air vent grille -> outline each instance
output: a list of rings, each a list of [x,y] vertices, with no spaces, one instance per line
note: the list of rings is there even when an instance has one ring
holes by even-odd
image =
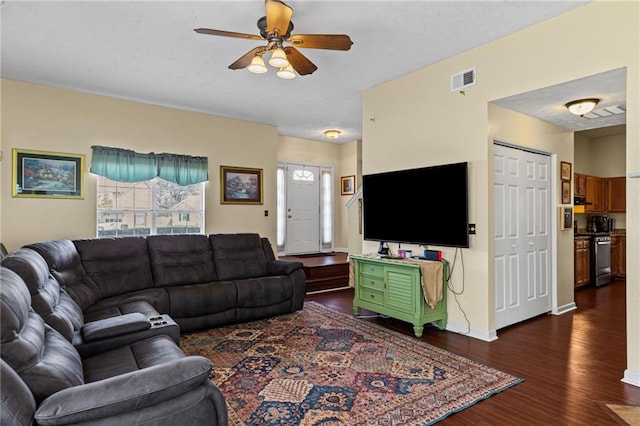
[[[583,116],[584,118],[593,119],[603,117],[620,114],[624,114],[626,111],[624,106],[616,105],[591,111]]]
[[[460,91],[468,87],[476,85],[476,67],[460,72],[451,76],[451,91],[453,92]]]

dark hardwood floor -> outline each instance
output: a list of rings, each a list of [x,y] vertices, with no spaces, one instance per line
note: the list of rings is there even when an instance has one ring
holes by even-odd
[[[524,382],[448,417],[437,424],[446,425],[622,425],[603,404],[640,405],[640,388],[620,382],[626,368],[625,305],[625,281],[616,281],[608,285],[597,288],[583,288],[576,291],[577,310],[561,315],[544,315],[498,331],[498,341],[486,342],[459,334],[440,330],[433,326],[426,327],[421,340],[487,365],[523,378]],[[353,288],[307,295],[306,300],[318,302],[342,312],[352,314]],[[413,335],[412,325],[393,319],[375,318],[368,320],[408,335]]]

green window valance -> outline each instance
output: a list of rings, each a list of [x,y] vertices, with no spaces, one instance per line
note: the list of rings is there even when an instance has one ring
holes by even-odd
[[[183,186],[208,181],[208,157],[202,157],[163,153],[159,154],[151,153],[145,154],[126,149],[97,146],[92,146],[92,156],[90,172],[99,175],[104,176],[112,180],[124,182],[139,182],[159,177]]]

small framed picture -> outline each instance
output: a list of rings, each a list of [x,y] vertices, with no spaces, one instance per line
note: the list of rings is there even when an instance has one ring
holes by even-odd
[[[221,204],[263,204],[263,182],[262,169],[240,167],[220,166],[221,196]]]
[[[560,166],[560,176],[561,180],[566,180],[571,181],[572,179],[572,164],[567,162],[561,161]]]
[[[84,178],[85,156],[81,154],[76,154],[18,149],[12,149],[12,197],[49,198],[84,199]]]
[[[341,177],[341,195],[353,195],[355,192],[355,175],[351,175],[349,176],[345,176]]]
[[[571,204],[571,182],[569,181],[564,180],[561,182],[562,200],[562,204]]]

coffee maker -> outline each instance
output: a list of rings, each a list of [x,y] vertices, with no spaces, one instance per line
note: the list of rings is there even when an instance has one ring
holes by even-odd
[[[610,227],[610,220],[608,216],[604,215],[595,215],[591,217],[591,232],[602,233],[611,232]]]

